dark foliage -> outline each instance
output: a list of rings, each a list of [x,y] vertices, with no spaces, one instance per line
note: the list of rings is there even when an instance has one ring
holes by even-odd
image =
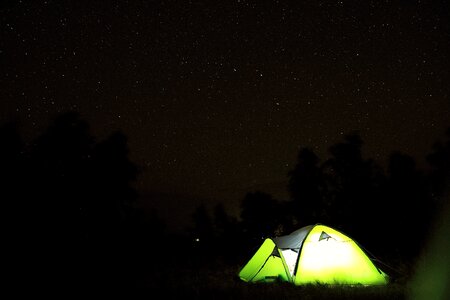
[[[134,205],[137,195],[132,185],[138,174],[138,168],[129,160],[126,137],[120,132],[114,133],[102,142],[96,142],[89,132],[89,126],[75,113],[70,112],[59,116],[45,132],[26,145],[22,142],[16,125],[12,123],[1,127],[0,136],[2,143],[0,157],[1,172],[0,185],[7,236],[4,255],[11,273],[10,280],[42,289],[64,287],[81,288],[125,285],[132,282],[140,272],[145,258],[154,248],[148,237],[161,230],[161,226],[148,226],[149,221]]]
[[[318,223],[326,224],[341,230],[356,240],[373,258],[390,265],[384,265],[384,269],[395,278],[411,272],[417,259],[429,237],[434,218],[445,202],[444,188],[450,177],[450,129],[447,133],[447,140],[436,143],[431,154],[427,158],[430,165],[430,170],[419,170],[413,158],[403,153],[394,152],[389,158],[387,171],[373,160],[364,158],[362,154],[363,143],[358,134],[352,134],[345,137],[343,141],[330,147],[330,157],[322,163],[312,150],[304,148],[299,151],[297,165],[288,173],[289,179],[288,189],[292,198],[288,201],[278,201],[268,194],[261,192],[248,193],[242,200],[240,220],[233,227],[234,243],[224,243],[222,251],[244,261],[250,257],[265,238],[286,234],[303,226]],[[197,223],[197,228],[213,228],[210,224],[221,218],[216,213],[215,217],[208,216],[208,222]],[[241,256],[234,251],[238,241],[242,250]],[[211,229],[210,237],[217,234],[217,230]],[[202,211],[207,216],[207,211]]]
[[[29,143],[22,142],[16,123],[5,123],[0,129],[0,185],[5,238],[3,256],[10,281],[41,288],[70,287],[78,290],[91,287],[130,287],[153,277],[158,282],[167,283],[161,272],[167,268],[176,272],[201,268],[227,271],[246,262],[265,238],[286,234],[302,226],[317,223],[327,224],[348,234],[385,261],[394,265],[411,267],[426,241],[435,216],[445,203],[446,186],[450,179],[450,128],[444,141],[437,142],[427,159],[430,170],[420,170],[411,156],[396,152],[390,156],[387,171],[383,170],[375,161],[362,157],[363,141],[355,133],[329,148],[330,157],[322,162],[311,149],[305,147],[299,151],[297,165],[288,173],[290,198],[287,202],[275,199],[269,194],[257,191],[246,194],[241,202],[241,212],[239,218],[229,215],[221,203],[210,210],[206,204],[197,207],[192,217],[193,222],[188,234],[165,234],[163,223],[154,212],[150,215],[137,208],[138,193],[132,185],[139,174],[139,168],[129,160],[126,135],[117,131],[99,143],[90,133],[89,126],[77,113],[67,113],[57,117],[48,129]]]

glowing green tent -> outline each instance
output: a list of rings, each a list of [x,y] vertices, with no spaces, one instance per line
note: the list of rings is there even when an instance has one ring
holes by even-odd
[[[354,240],[340,232],[327,226],[318,224],[301,228],[288,235],[274,238],[267,238],[253,256],[239,273],[239,277],[246,282],[269,282],[277,280],[291,282],[297,285],[314,283],[327,284],[346,284],[379,285],[388,283],[388,276],[378,268]]]

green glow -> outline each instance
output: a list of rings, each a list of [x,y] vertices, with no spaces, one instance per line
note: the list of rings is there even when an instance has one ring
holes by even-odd
[[[411,287],[409,295],[409,299],[414,300],[449,299],[450,299],[450,247],[450,240],[448,237],[450,230],[450,200],[445,208],[441,211],[435,222],[430,239],[427,243],[423,253],[417,263],[415,272],[410,284]]]
[[[387,283],[385,276],[381,274],[371,261],[353,240],[341,233],[327,226],[319,225],[313,228],[307,237],[304,242],[297,269],[294,281],[296,285],[311,283],[334,284],[353,284],[374,285]],[[322,232],[326,232],[332,238],[318,240]]]

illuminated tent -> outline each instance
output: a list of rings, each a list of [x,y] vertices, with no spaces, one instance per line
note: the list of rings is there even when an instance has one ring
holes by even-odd
[[[378,268],[353,239],[334,229],[324,225],[317,224],[304,227],[295,231],[288,235],[274,238],[267,238],[253,256],[239,273],[239,277],[245,282],[262,282],[283,281],[290,282],[296,285],[316,283],[325,284],[345,284],[380,285],[388,283],[388,276]]]

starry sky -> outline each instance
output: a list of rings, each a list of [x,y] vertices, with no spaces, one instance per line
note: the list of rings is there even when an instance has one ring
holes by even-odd
[[[248,191],[261,190],[286,199],[287,172],[295,166],[298,149],[310,146],[323,161],[327,156],[329,147],[351,132],[358,131],[364,141],[363,154],[384,164],[391,151],[398,150],[411,155],[420,162],[450,125],[449,79],[450,25],[448,1],[283,1],[59,1],[3,1],[0,5],[0,121],[20,119],[23,136],[31,137],[44,129],[56,114],[70,110],[78,111],[91,126],[93,134],[100,139],[119,129],[129,137],[130,158],[144,170],[137,182],[138,189],[167,216],[177,209],[182,213],[200,202],[215,203],[222,201],[234,208]]]

